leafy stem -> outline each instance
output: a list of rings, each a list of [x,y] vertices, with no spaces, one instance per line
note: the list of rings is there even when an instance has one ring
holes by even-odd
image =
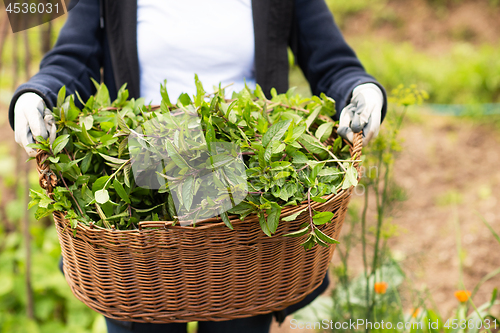
[[[309,216],[309,223],[311,230],[311,232],[313,232],[315,227],[313,219],[313,216],[311,204],[311,198],[310,194],[311,192],[311,188],[309,188],[307,194],[307,200]]]
[[[120,171],[128,164],[130,163],[131,159],[130,159],[126,161],[108,178],[108,179],[105,184],[103,188],[105,189],[108,185],[110,181],[114,179],[114,178],[118,173]]]
[[[62,181],[65,186],[66,190],[67,190],[74,201],[82,217],[84,216],[84,214],[78,202],[74,196],[72,191],[69,188],[64,178],[62,173],[59,170],[59,174]]]

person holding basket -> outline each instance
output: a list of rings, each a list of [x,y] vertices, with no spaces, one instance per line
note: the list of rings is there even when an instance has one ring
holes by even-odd
[[[147,103],[160,104],[159,86],[166,78],[171,96],[195,92],[193,76],[196,72],[205,86],[233,84],[226,91],[239,91],[246,85],[253,89],[258,83],[268,97],[272,87],[280,94],[288,90],[289,47],[309,83],[313,95],[324,93],[336,101],[337,118],[340,122],[338,133],[352,142],[354,133],[363,132],[364,144],[376,136],[387,109],[387,100],[384,88],[371,76],[367,74],[353,51],[347,44],[323,0],[228,0],[210,1],[188,0],[183,1],[165,0],[80,0],[71,11],[54,47],[42,60],[39,72],[15,91],[9,110],[9,121],[15,132],[15,139],[31,157],[37,152],[28,146],[36,136],[51,137],[55,135],[50,114],[45,111],[56,105],[57,93],[63,85],[69,94],[77,92],[85,100],[96,92],[91,78],[106,85],[113,100],[116,96],[119,88],[127,82],[131,98],[145,97]],[[245,318],[219,322],[199,322],[199,332],[268,332],[274,315],[280,323],[288,315],[308,304],[328,288],[328,275],[323,283],[302,301],[278,312]],[[123,322],[106,318],[109,333],[128,332],[186,332],[186,324],[158,324]]]

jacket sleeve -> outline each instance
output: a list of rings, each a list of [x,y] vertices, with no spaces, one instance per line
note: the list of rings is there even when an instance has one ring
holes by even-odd
[[[290,45],[297,61],[310,85],[313,94],[318,95],[322,92],[336,100],[336,119],[338,119],[340,112],[350,101],[353,89],[357,86],[364,83],[373,83],[380,87],[384,95],[384,104],[382,112],[382,120],[385,116],[387,108],[387,99],[385,89],[371,76],[367,74],[354,52],[345,41],[328,8],[323,0],[295,0],[295,7]]]
[[[100,26],[100,7],[99,0],[80,0],[76,6],[68,14],[67,21],[61,30],[56,44],[52,50],[45,55],[40,64],[40,71],[27,82],[18,87],[11,101],[9,109],[9,121],[12,128],[14,128],[14,106],[20,95],[26,92],[35,92],[43,98],[48,108],[52,108],[56,104],[58,90],[65,85],[68,94],[73,94],[76,90],[85,100],[96,91],[90,77],[100,82],[100,70],[102,62],[102,32]]]

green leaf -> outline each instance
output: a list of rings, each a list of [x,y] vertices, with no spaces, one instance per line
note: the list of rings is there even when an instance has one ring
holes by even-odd
[[[99,190],[103,189],[105,185],[108,181],[110,177],[108,176],[103,176],[99,178],[92,184],[92,190],[94,193]]]
[[[310,198],[311,200],[319,203],[323,203],[327,201],[328,200],[320,197],[314,196]]]
[[[285,171],[281,171],[279,172],[273,176],[273,179],[276,180],[283,178],[289,177],[292,174],[289,172]]]
[[[89,115],[85,116],[80,116],[80,124],[85,124],[85,128],[87,129],[91,129],[93,126],[94,120],[92,115]]]
[[[175,204],[173,197],[171,194],[168,194],[167,203],[167,209],[170,216],[172,218],[177,215]]]
[[[275,233],[279,224],[279,220],[281,212],[281,207],[275,202],[271,202],[271,209],[267,209],[266,212],[268,214],[267,218],[267,222],[269,233],[274,234]]]
[[[318,106],[313,110],[307,118],[306,121],[306,128],[308,129],[316,119],[318,116],[321,110],[321,106]]]
[[[211,152],[211,143],[215,142],[216,140],[216,135],[214,129],[214,128],[211,123],[206,123],[206,127],[207,129],[205,137],[206,137],[206,141],[208,150]]]
[[[118,125],[123,132],[130,135],[131,131],[126,122],[118,113],[117,118]]]
[[[34,149],[39,149],[49,152],[50,150],[46,145],[42,144],[32,143],[33,144],[28,144],[27,147]]]
[[[333,168],[329,167],[321,170],[318,174],[318,176],[328,176],[339,175],[343,173],[336,168]]]
[[[124,217],[128,217],[129,216],[129,212],[127,210],[123,212],[112,216],[108,217],[107,218],[108,221],[113,220],[119,219]]]
[[[317,176],[319,172],[320,172],[323,167],[325,163],[323,161],[322,163],[318,163],[313,167],[312,168],[309,177],[310,182],[314,184]]]
[[[129,204],[131,203],[130,200],[130,199],[122,184],[116,179],[114,179],[113,182],[113,187],[114,187],[116,192],[122,200]]]
[[[126,163],[129,161],[127,160],[121,159],[110,156],[100,153],[98,153],[102,158],[109,162],[116,164],[121,164]]]
[[[102,106],[109,106],[110,104],[110,97],[109,92],[105,84],[100,84],[100,85],[92,79],[97,87],[97,92],[95,96],[95,102]]]
[[[118,141],[118,138],[110,134],[105,134],[99,138],[100,141],[103,145],[108,147]],[[126,138],[121,142],[125,142],[125,146],[126,145],[128,140]],[[123,151],[122,152],[123,154]]]
[[[128,137],[127,139],[123,139],[120,143],[118,149],[118,158],[120,158],[126,150],[128,146]]]
[[[196,92],[196,96],[195,105],[200,106],[204,98],[206,93],[200,80],[199,79],[197,74],[195,74],[195,80]]]
[[[335,105],[335,100],[327,96],[323,93],[321,93],[320,96],[323,102],[321,113],[330,117],[332,117],[336,114]]]
[[[291,120],[286,120],[273,124],[263,136],[262,139],[262,146],[267,147],[269,143],[281,140],[281,139],[288,129],[291,123]]]
[[[96,202],[102,205],[109,201],[110,198],[109,195],[108,191],[106,189],[102,189],[95,192],[95,198]]]
[[[226,212],[225,212],[220,215],[221,217],[221,218],[225,224],[229,229],[233,230],[233,227],[228,216]]]
[[[166,86],[167,86],[167,80],[165,79],[163,84],[161,84],[160,89],[160,93],[162,97],[162,102],[164,102],[168,107],[172,106]]]
[[[310,233],[309,236],[304,243],[301,244],[304,248],[306,251],[311,249],[317,243],[313,240],[315,240],[315,235]]]
[[[334,216],[334,213],[330,212],[322,212],[313,216],[313,221],[315,225],[322,225],[331,221]]]
[[[164,203],[148,208],[144,209],[136,209],[134,210],[138,213],[147,213],[152,211],[160,207],[164,206]]]
[[[498,288],[494,288],[493,293],[492,291],[492,296],[491,296],[489,304],[490,308],[494,305],[497,297],[498,292]]]
[[[125,185],[130,188],[131,186],[130,179],[132,178],[131,175],[132,171],[132,167],[130,163],[126,165],[123,170],[124,180]]]
[[[189,211],[191,207],[193,201],[194,193],[194,178],[193,176],[189,176],[185,178],[184,177],[182,184],[182,198],[184,207]]]
[[[348,167],[342,187],[342,189],[347,189],[351,187],[352,186],[357,186],[358,182],[357,178],[358,176],[358,174],[356,168],[352,165]]]
[[[64,86],[62,86],[58,93],[57,102],[57,107],[60,108],[64,102],[66,97],[66,87]]]
[[[177,151],[170,141],[171,140],[166,140],[165,145],[167,152],[169,156],[175,163],[179,168],[187,168],[189,167],[185,160],[182,157]]]
[[[85,144],[90,146],[94,146],[95,144],[95,142],[91,135],[90,136],[86,129],[85,124],[82,124],[82,131],[81,133],[77,133],[78,138]]]
[[[52,145],[52,150],[54,155],[56,155],[60,152],[62,151],[69,141],[69,139],[70,135],[66,134],[60,136],[55,139]]]
[[[328,151],[325,147],[317,142],[315,138],[307,134],[303,134],[298,141],[304,145],[307,150],[311,153],[316,154],[321,154]]]
[[[220,154],[209,157],[206,162],[206,168],[209,169],[216,169],[231,163],[232,162],[236,160],[233,156],[226,154]]]
[[[300,237],[306,235],[308,232],[309,234],[309,226],[308,226],[304,228],[294,232],[283,235],[286,237]]]
[[[324,141],[330,137],[332,133],[334,124],[332,123],[334,122],[327,122],[319,126],[315,133],[316,138],[323,142]]]
[[[73,96],[70,96],[69,101],[69,106],[66,111],[66,120],[69,121],[73,121],[76,119],[77,119],[81,112],[81,110],[75,106]]]
[[[185,106],[190,104],[192,103],[191,99],[188,94],[184,93],[183,93],[179,96],[178,100],[181,104]]]
[[[305,154],[299,151],[294,151],[291,156],[293,160],[292,161],[293,163],[298,164],[304,164],[308,162],[309,160]]]
[[[261,212],[258,215],[259,219],[259,223],[262,230],[267,236],[271,237],[272,235],[270,231],[269,230],[265,215],[263,214],[265,213]]]
[[[341,149],[342,145],[342,139],[339,135],[335,140],[332,146],[333,151],[336,152]]]
[[[288,143],[290,143],[295,142],[304,132],[305,134],[306,129],[305,125],[301,123],[292,130],[294,131],[288,131],[289,133],[286,137],[284,141]]]
[[[302,213],[306,211],[307,211],[308,207],[305,208],[289,216],[282,218],[282,221],[287,221],[287,222],[296,220],[297,217]]]
[[[258,159],[259,165],[261,169],[265,169],[267,165],[265,157],[265,149],[261,147],[258,153]]]
[[[315,228],[314,231],[314,232],[319,239],[324,242],[331,244],[340,244],[340,242],[328,236],[319,230],[320,229]]]

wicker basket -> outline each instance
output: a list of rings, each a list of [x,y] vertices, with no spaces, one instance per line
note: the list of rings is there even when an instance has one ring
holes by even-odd
[[[269,238],[261,230],[256,216],[249,216],[242,222],[234,216],[231,220],[234,230],[227,228],[223,222],[214,218],[201,223],[194,227],[173,226],[168,222],[141,222],[139,230],[122,231],[77,225],[75,236],[63,214],[56,212],[54,218],[64,260],[64,275],[74,295],[92,309],[110,318],[126,321],[164,323],[198,321],[219,321],[252,316],[281,310],[300,301],[322,283],[336,246],[323,247],[317,246],[306,252],[300,244],[307,237],[289,238],[282,235],[299,230],[300,225],[308,220],[308,213],[304,212],[293,222],[281,222],[275,235]],[[335,219],[319,228],[327,235],[338,238],[352,192],[352,188],[327,197],[326,203],[312,203],[313,210],[335,212]],[[37,157],[40,185],[50,193],[57,182],[57,178],[49,172],[44,156],[40,153]],[[357,134],[351,149],[351,156],[360,156],[362,145],[361,135]],[[304,204],[295,207],[287,206],[282,209],[282,218],[304,208]]]

